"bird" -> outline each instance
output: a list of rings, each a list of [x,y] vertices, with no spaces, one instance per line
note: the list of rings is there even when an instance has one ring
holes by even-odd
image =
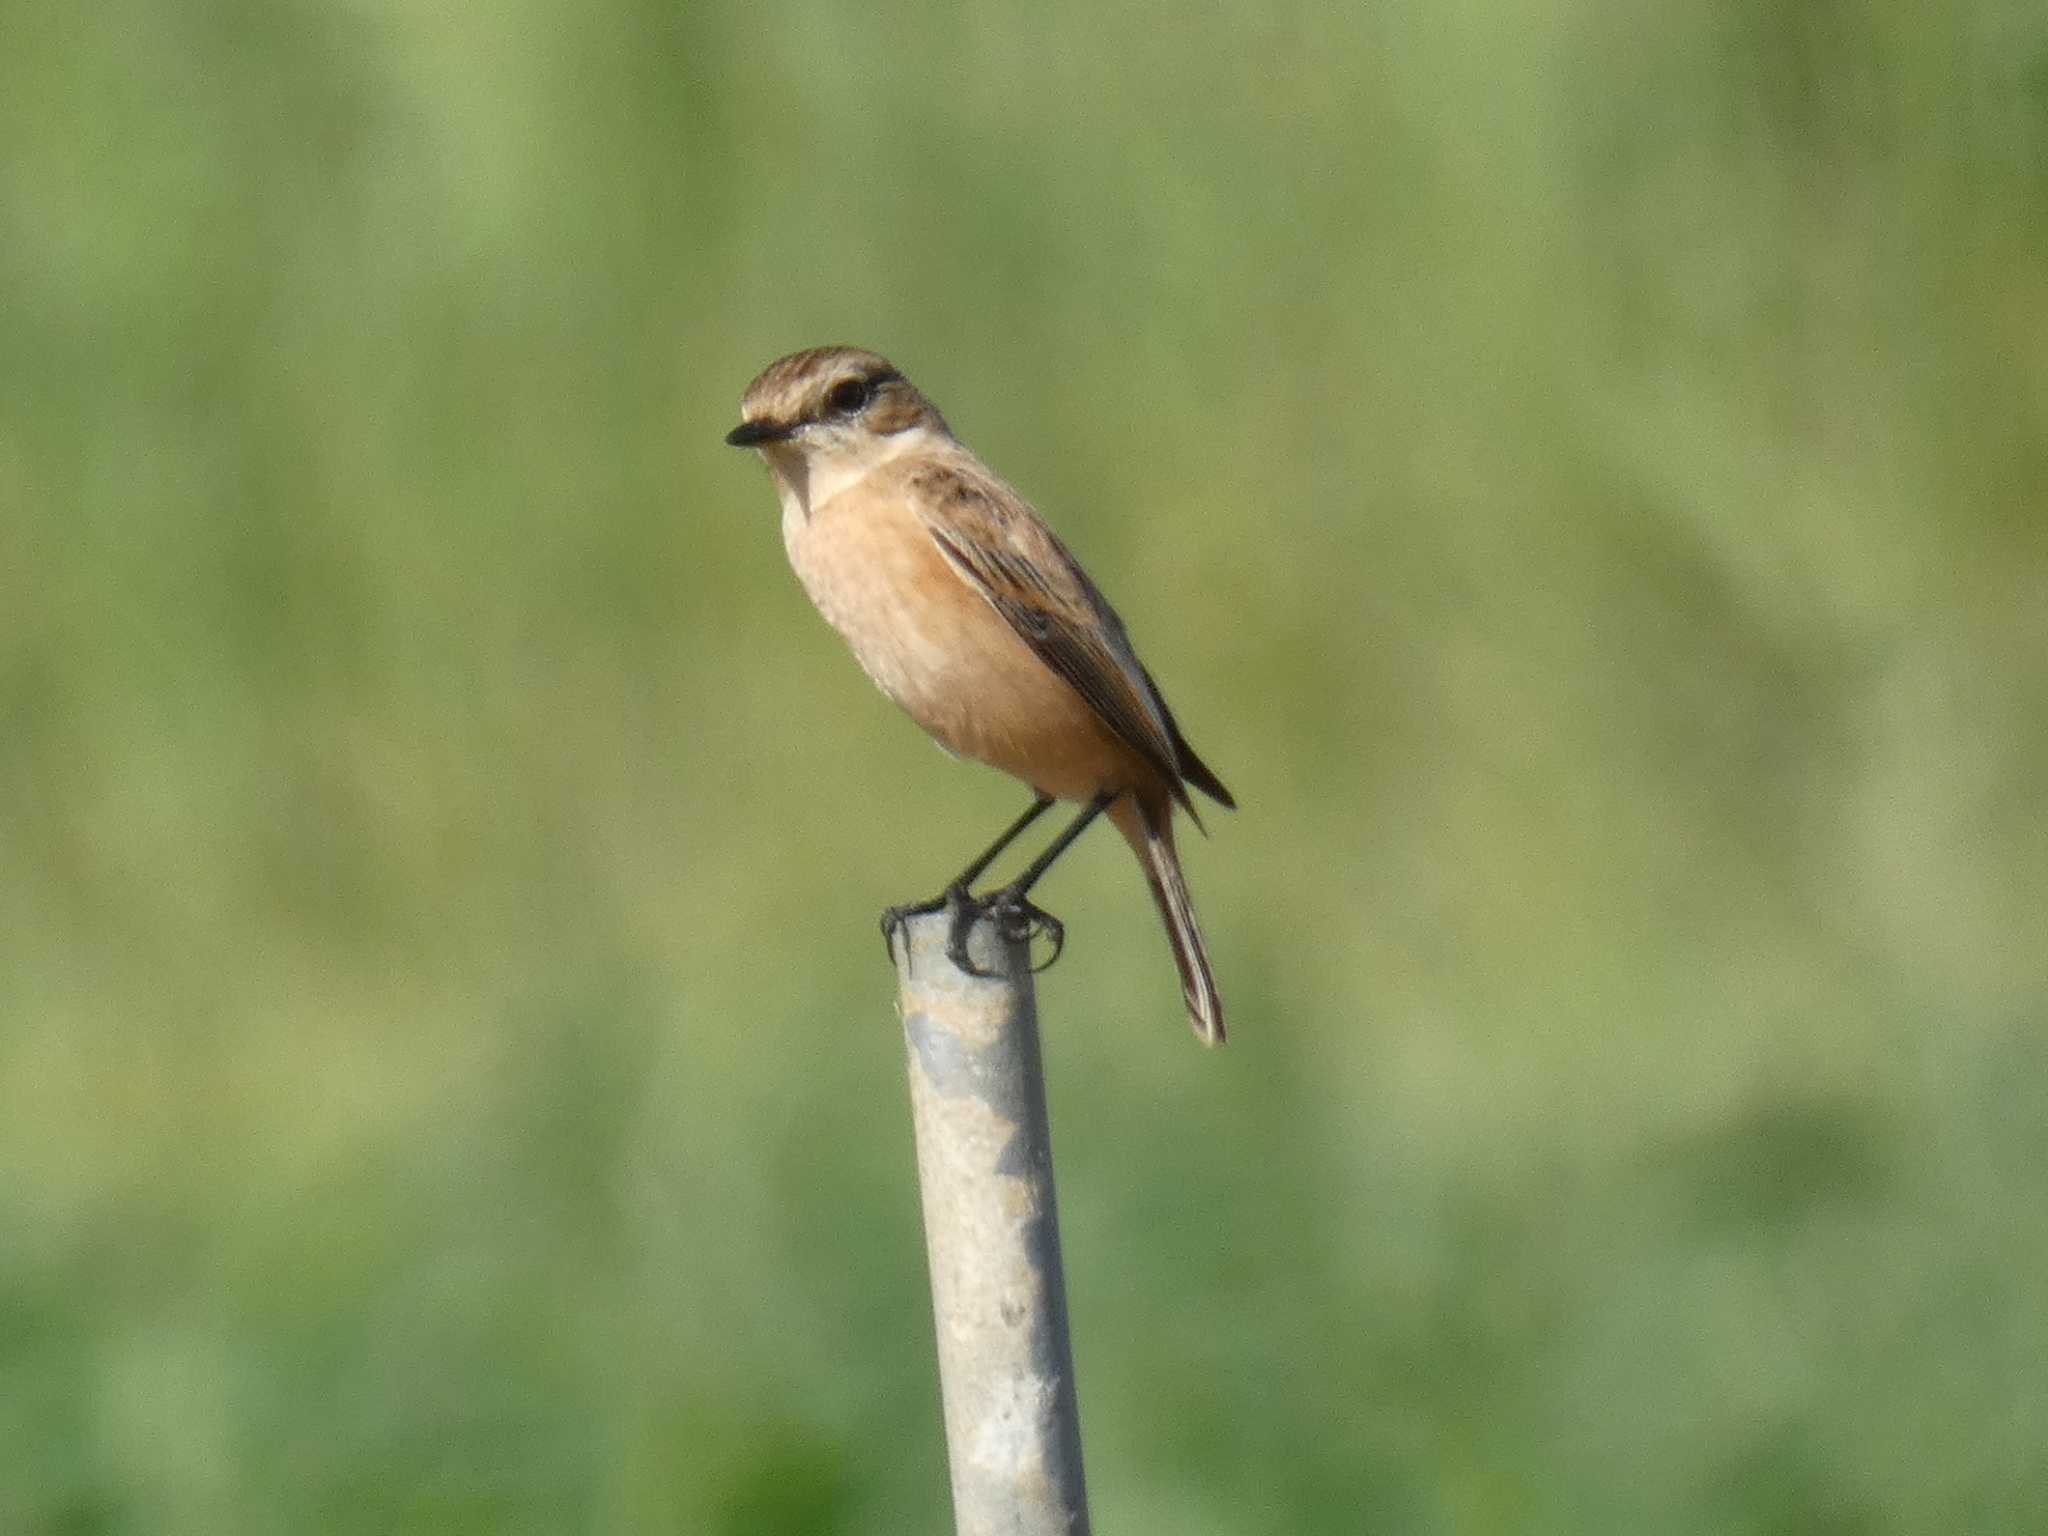
[[[885,935],[905,913],[953,907],[951,954],[967,969],[963,912],[969,907],[1047,925],[1058,954],[1059,924],[1026,899],[1033,884],[1097,816],[1105,812],[1135,852],[1168,935],[1191,1027],[1205,1045],[1225,1041],[1224,1010],[1173,838],[1176,808],[1202,828],[1190,788],[1233,810],[1230,791],[1194,752],[1101,589],[1029,503],[959,441],[938,409],[885,357],[862,348],[828,345],[791,353],[769,364],[748,386],[727,444],[759,451],[778,495],[786,554],[805,592],[877,686],[952,754],[986,763],[1022,781],[1035,795],[1031,806],[935,900],[884,915]],[[972,898],[970,886],[1053,802],[1080,803],[1080,814],[1014,881],[985,899]]]

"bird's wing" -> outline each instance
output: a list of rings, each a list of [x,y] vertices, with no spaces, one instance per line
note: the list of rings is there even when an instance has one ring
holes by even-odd
[[[1173,730],[1164,706],[1132,648],[1120,619],[1068,550],[1026,504],[998,480],[948,464],[919,470],[909,481],[909,502],[949,563],[995,609],[1040,659],[1075,689],[1113,732],[1159,773],[1191,815]]]

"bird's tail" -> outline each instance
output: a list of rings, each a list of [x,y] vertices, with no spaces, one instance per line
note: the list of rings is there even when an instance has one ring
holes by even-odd
[[[1226,1040],[1222,1006],[1172,837],[1172,802],[1162,797],[1157,807],[1143,806],[1135,795],[1124,795],[1112,805],[1110,814],[1137,854],[1170,939],[1191,1024],[1198,1039],[1207,1046],[1221,1045]]]

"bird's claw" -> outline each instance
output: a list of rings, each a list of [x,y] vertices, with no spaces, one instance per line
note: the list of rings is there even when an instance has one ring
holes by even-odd
[[[1027,962],[1032,973],[1044,972],[1057,962],[1064,949],[1064,927],[1061,920],[1032,903],[1023,896],[1006,889],[995,893],[983,905],[1005,940],[1026,944]],[[1029,946],[1041,933],[1051,941],[1051,952],[1041,964],[1029,961]]]
[[[962,936],[972,922],[974,901],[964,888],[956,883],[948,887],[938,895],[925,901],[888,907],[881,914],[880,929],[890,956],[894,961],[896,935],[908,919],[944,910],[952,913],[952,926],[948,947],[949,955],[953,954],[954,945],[962,942]]]
[[[947,956],[957,969],[967,974],[980,977],[996,974],[978,965],[970,955],[969,940],[973,927],[986,910],[985,904],[973,897],[963,886],[949,887],[946,906],[949,914],[949,928],[946,949]]]
[[[890,907],[882,913],[880,927],[893,961],[896,934],[909,918],[946,910],[950,918],[946,952],[953,965],[967,974],[984,977],[1001,974],[979,965],[969,951],[969,937],[976,922],[985,915],[992,920],[1004,941],[1031,944],[1041,933],[1051,941],[1051,953],[1042,963],[1029,963],[1033,974],[1046,970],[1059,959],[1064,947],[1064,927],[1060,920],[1006,887],[985,898],[977,898],[956,883],[934,898],[918,903]]]

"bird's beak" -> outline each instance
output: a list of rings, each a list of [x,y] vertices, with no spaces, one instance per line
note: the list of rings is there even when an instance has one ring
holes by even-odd
[[[796,428],[764,419],[743,422],[725,435],[725,443],[737,447],[756,447],[768,443],[783,441],[794,435]]]

